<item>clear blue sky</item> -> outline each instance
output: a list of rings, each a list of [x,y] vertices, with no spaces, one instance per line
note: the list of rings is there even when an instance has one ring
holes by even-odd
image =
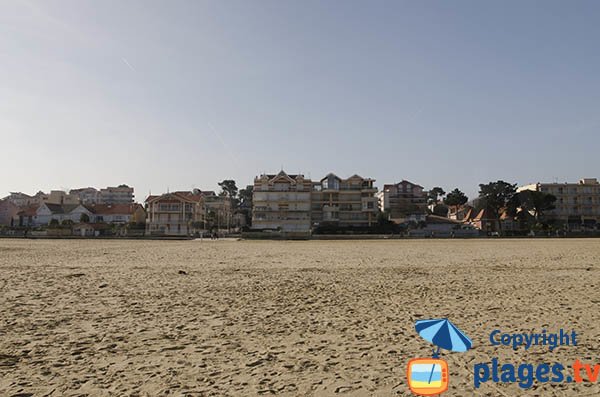
[[[0,120],[2,175],[0,179],[0,197],[13,190],[33,193],[38,190],[129,184],[135,187],[137,199],[171,189],[216,189],[218,180],[233,178],[243,187],[261,172],[301,172],[317,180],[331,170],[342,177],[356,173],[377,179],[377,185],[408,179],[429,188],[439,185],[448,190],[457,186],[473,197],[479,183],[500,179],[518,183],[600,177],[600,1],[411,1],[62,1],[0,0]]]

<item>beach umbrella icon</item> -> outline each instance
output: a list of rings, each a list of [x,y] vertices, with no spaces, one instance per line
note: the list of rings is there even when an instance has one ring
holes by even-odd
[[[431,319],[427,320],[416,320],[415,329],[421,337],[437,346],[437,351],[433,350],[433,358],[438,359],[440,348],[447,350],[458,352],[464,352],[472,347],[472,341],[459,329],[447,319]],[[433,364],[427,383],[431,383],[436,364]]]
[[[437,351],[434,351],[433,356],[435,358],[439,357],[440,348],[447,350],[458,352],[464,352],[472,347],[472,341],[459,329],[451,322],[447,319],[431,319],[427,320],[416,320],[415,329],[421,337],[437,346]]]

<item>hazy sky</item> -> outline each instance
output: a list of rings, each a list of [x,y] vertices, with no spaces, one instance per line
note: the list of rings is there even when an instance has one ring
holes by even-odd
[[[284,170],[318,179],[331,170],[344,178],[355,173],[377,179],[377,186],[407,179],[429,188],[439,185],[446,189],[459,187],[473,197],[478,183],[501,179],[518,183],[600,177],[600,2],[594,1],[425,1],[184,1],[64,1],[0,0],[0,198],[10,192],[127,184],[135,186],[138,201],[153,193],[190,188],[217,189],[216,182],[233,177],[241,187],[252,183],[255,174]]]

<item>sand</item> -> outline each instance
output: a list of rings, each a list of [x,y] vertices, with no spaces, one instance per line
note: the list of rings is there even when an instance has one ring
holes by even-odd
[[[366,396],[410,395],[406,383],[406,363],[414,357],[429,357],[432,347],[415,333],[414,320],[435,317],[448,317],[469,335],[475,346],[467,353],[442,352],[450,370],[449,396],[600,396],[600,384],[543,384],[524,391],[513,384],[486,383],[476,390],[473,385],[473,365],[497,357],[502,363],[570,363],[577,358],[600,364],[600,291],[600,241],[595,239],[569,240],[457,240],[272,242],[262,241],[152,241],[20,240],[0,239],[0,395],[43,396],[265,395]],[[576,330],[579,335],[579,346],[563,346],[551,352],[541,345],[527,351],[489,345],[489,333],[496,328],[509,332]]]

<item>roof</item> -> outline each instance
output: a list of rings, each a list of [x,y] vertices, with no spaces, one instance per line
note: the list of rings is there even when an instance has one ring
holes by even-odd
[[[403,181],[393,184],[384,184],[383,189],[383,190],[390,189],[398,185],[403,185],[408,184],[413,186],[422,188],[423,189],[424,187],[415,183],[405,180],[401,180]]]
[[[160,196],[152,195],[148,196],[145,201],[146,203],[154,201],[159,201],[171,199],[174,199],[178,201],[195,202],[200,202],[203,198],[203,194],[194,194],[188,191],[178,191],[174,192],[166,193]]]
[[[495,218],[490,214],[491,212],[490,210],[486,208],[479,211],[479,212],[475,218],[473,218],[474,221],[487,220],[491,219],[495,220]]]
[[[62,204],[64,205],[59,204],[45,203],[45,204],[50,211],[54,214],[67,214],[74,210],[76,208],[80,206],[80,204]]]
[[[91,205],[82,205],[91,212],[96,214],[107,215],[117,214],[120,215],[129,215],[134,213],[137,209],[141,207],[139,204],[95,204]]]
[[[469,221],[473,218],[474,214],[474,210],[475,211],[473,207],[469,207],[463,218],[464,221]]]
[[[39,205],[29,205],[31,206],[22,207],[20,211],[16,214],[23,216],[34,216],[37,214],[37,210],[39,207]]]
[[[341,178],[335,174],[331,172],[329,173],[319,181],[323,181],[331,177],[333,177],[339,180],[342,180],[342,178]]]

